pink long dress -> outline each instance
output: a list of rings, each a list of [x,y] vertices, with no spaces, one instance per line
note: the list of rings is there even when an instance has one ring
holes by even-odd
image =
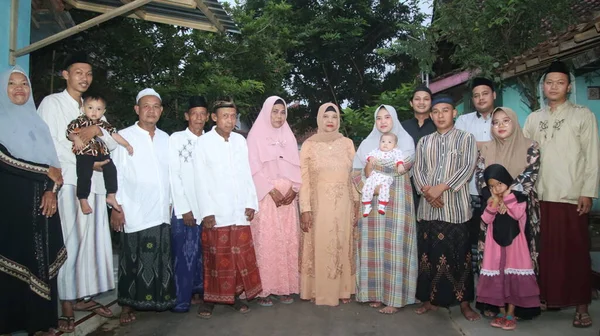
[[[477,301],[501,307],[510,304],[526,308],[540,307],[539,291],[525,235],[526,213],[527,202],[518,203],[515,195],[511,193],[503,199],[507,209],[507,214],[519,222],[520,232],[509,246],[503,247],[497,244],[493,237],[493,223],[497,213],[497,209],[487,206],[481,218],[484,223],[488,225],[485,243],[485,252],[477,289]]]

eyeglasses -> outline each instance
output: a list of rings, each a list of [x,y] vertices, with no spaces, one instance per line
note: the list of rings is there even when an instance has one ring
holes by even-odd
[[[501,126],[499,125],[506,126],[507,126],[511,124],[511,119],[504,119],[506,120],[498,121],[492,121],[492,126],[497,128]]]

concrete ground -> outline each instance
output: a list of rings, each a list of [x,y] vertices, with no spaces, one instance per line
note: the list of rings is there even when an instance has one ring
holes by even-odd
[[[250,304],[252,311],[245,316],[223,306],[216,306],[212,319],[206,320],[196,317],[196,308],[185,314],[142,312],[138,313],[136,322],[128,326],[119,326],[118,319],[111,320],[89,336],[156,336],[161,335],[178,336],[201,335],[221,336],[230,335],[242,336],[249,335],[265,336],[291,335],[372,336],[402,335],[437,336],[469,336],[482,335],[487,336],[506,335],[507,331],[498,330],[489,326],[489,319],[470,323],[463,318],[458,307],[443,309],[420,316],[413,312],[415,306],[402,309],[399,313],[389,316],[383,315],[363,304],[353,303],[336,307],[321,307],[297,299],[293,305],[283,305],[276,301],[273,307],[261,307],[254,303]],[[571,325],[574,310],[565,310],[557,312],[547,312],[535,320],[519,322],[517,329],[509,333],[513,335],[576,336],[597,336],[600,328],[600,302],[595,301],[590,311],[596,325],[587,329],[575,329]]]

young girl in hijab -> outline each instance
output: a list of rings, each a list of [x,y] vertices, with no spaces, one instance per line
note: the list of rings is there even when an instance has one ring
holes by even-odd
[[[487,200],[487,206],[482,216],[482,220],[488,227],[485,243],[485,252],[477,288],[477,301],[500,307],[500,312],[495,319],[491,322],[491,326],[508,330],[516,329],[516,321],[514,316],[515,306],[530,308],[539,307],[540,303],[538,287],[524,232],[527,220],[526,207],[527,209],[526,196],[510,189],[514,179],[503,165],[491,164],[484,170],[484,178],[488,186],[482,190],[482,197]]]

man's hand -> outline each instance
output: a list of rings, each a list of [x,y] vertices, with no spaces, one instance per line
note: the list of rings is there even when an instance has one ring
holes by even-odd
[[[196,225],[196,221],[191,211],[187,212],[189,213],[182,214],[183,220],[185,225],[191,227],[195,226]]]
[[[304,212],[301,214],[300,225],[303,232],[308,232],[311,227],[312,229],[312,213],[309,211],[305,212]]]
[[[123,208],[120,212],[116,211],[111,211],[111,214],[110,223],[114,231],[118,232],[122,232],[125,224],[125,218]]]
[[[252,221],[254,219],[255,211],[254,209],[246,208],[245,210],[245,214],[247,221]]]
[[[273,200],[277,208],[278,207],[282,205],[285,198],[278,189],[273,188],[269,193],[269,194]]]
[[[95,161],[93,167],[94,171],[102,172],[102,167],[110,162],[111,161],[107,159],[107,160],[96,162]]]
[[[62,169],[50,166],[49,167],[47,175],[55,184],[59,185],[61,185],[64,183],[62,175]]]
[[[101,127],[95,126],[97,125],[93,125],[91,126],[85,127],[80,129],[77,133],[80,139],[83,143],[88,143],[93,137],[98,136],[102,136],[103,134],[100,128]]]
[[[441,197],[441,192],[438,197],[433,197],[431,193],[433,189],[433,191],[435,191],[434,187],[439,187],[440,185],[437,186],[433,187],[429,186],[424,186],[422,189],[423,195],[428,203],[430,203],[432,207],[437,208],[441,208],[445,205],[444,204]]]
[[[57,210],[57,203],[56,194],[52,192],[48,191],[43,194],[41,201],[40,208],[43,216],[47,217],[48,218],[52,217],[56,212]]]
[[[282,202],[282,205],[288,205],[292,203],[296,197],[297,194],[291,187],[285,196]]]
[[[203,220],[202,225],[206,228],[208,229],[212,229],[216,224],[216,220],[214,215],[209,215],[211,216],[206,216]]]
[[[580,197],[579,197],[577,210],[580,216],[589,213],[591,209],[592,205],[592,198],[583,196],[582,196]]]

